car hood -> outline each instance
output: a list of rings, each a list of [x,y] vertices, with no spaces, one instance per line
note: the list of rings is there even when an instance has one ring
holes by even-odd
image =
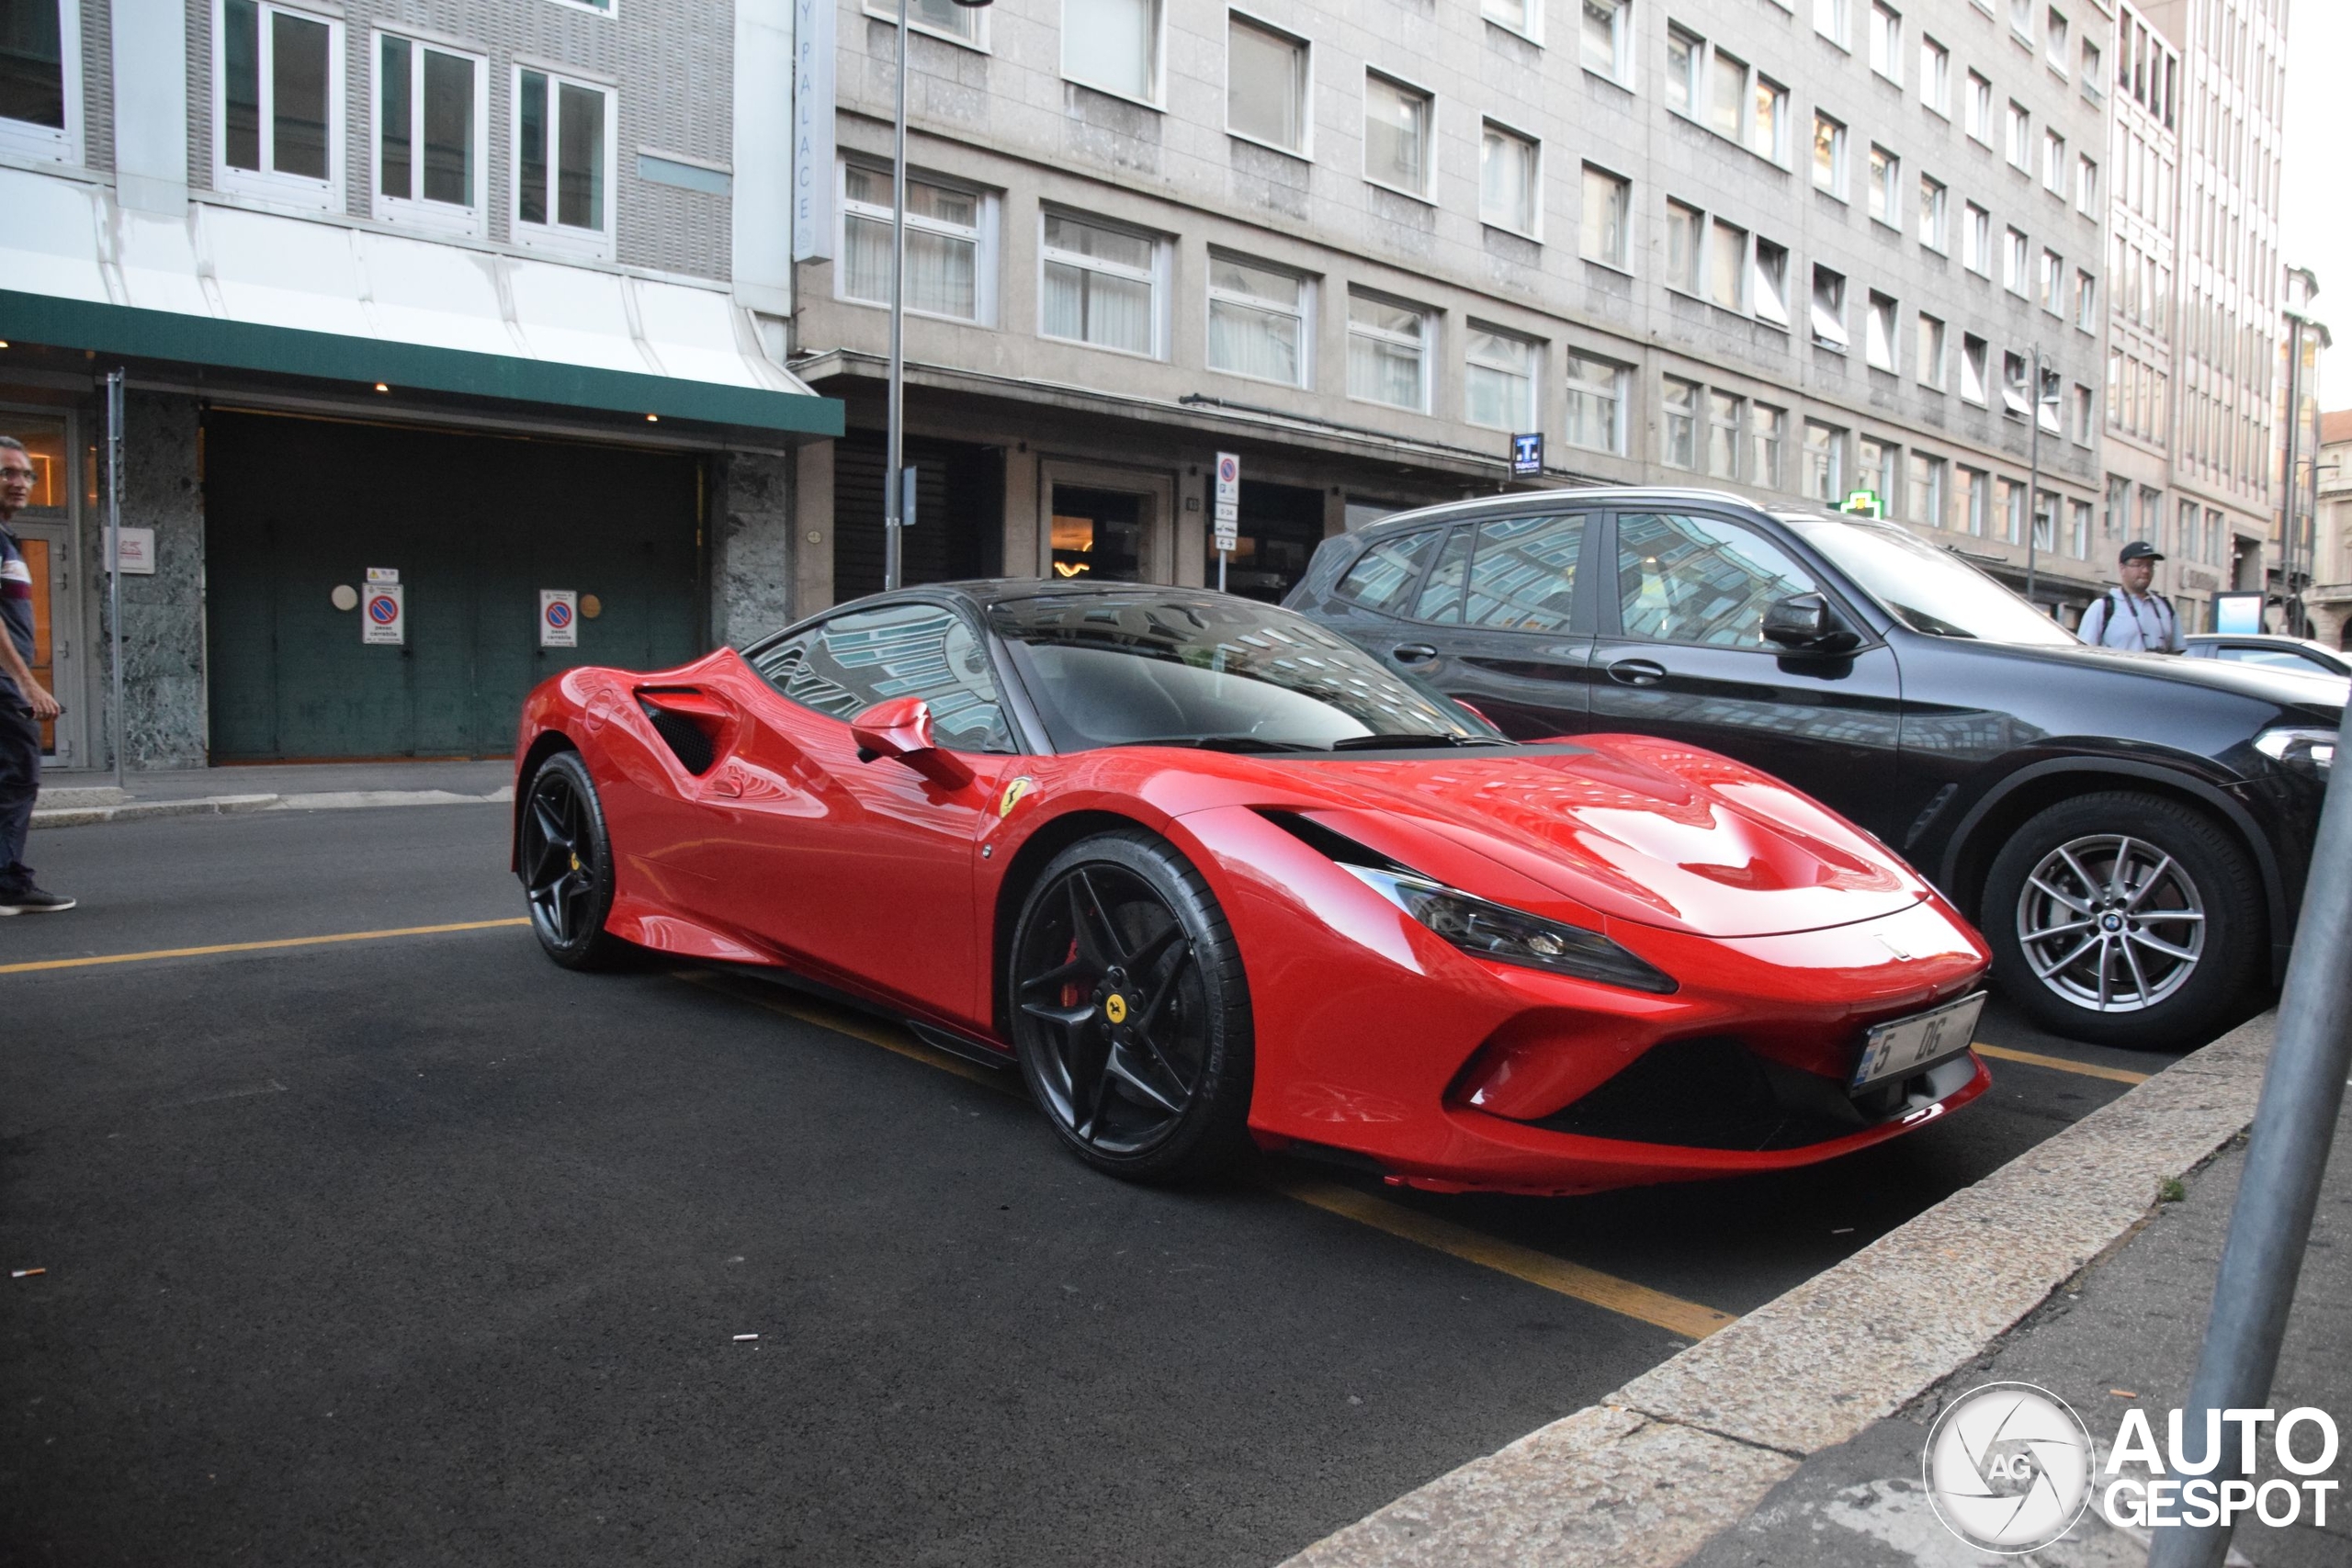
[[[2195,686],[2249,698],[2285,708],[2301,708],[2327,722],[2338,722],[2352,682],[2314,671],[2309,673],[2233,661],[2092,647],[2036,647],[2000,644],[2004,651],[2025,659],[2076,666],[2094,663],[2121,675],[2167,684]]]
[[[1582,736],[1573,742],[1445,751],[1267,759],[1269,773],[1321,798],[1316,819],[1402,863],[1442,875],[1428,852],[1416,859],[1417,840],[1474,852],[1608,917],[1713,937],[1747,937],[1818,929],[1893,914],[1929,896],[1926,883],[1873,838],[1778,780],[1719,754],[1640,736]]]

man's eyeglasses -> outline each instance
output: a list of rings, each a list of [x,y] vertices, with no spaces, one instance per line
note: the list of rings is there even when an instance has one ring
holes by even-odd
[[[38,477],[36,471],[28,468],[0,467],[0,481],[21,481],[28,484],[36,482]]]

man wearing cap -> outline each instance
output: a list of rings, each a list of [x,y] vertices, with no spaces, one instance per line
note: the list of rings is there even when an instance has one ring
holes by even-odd
[[[2119,555],[2120,583],[2088,606],[2077,634],[2087,644],[2116,649],[2171,653],[2183,653],[2185,645],[2175,611],[2165,597],[2151,589],[2154,564],[2165,558],[2150,543],[2135,540],[2125,545]]]

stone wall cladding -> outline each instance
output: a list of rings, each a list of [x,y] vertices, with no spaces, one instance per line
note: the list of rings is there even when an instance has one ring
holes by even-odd
[[[734,451],[717,460],[718,479],[710,527],[711,626],[713,645],[727,644],[741,648],[792,621],[796,518],[793,498],[794,458],[786,455]]]
[[[204,766],[207,761],[204,726],[206,705],[203,585],[204,510],[198,469],[199,412],[192,396],[131,391],[125,398],[123,525],[155,529],[156,570],[153,575],[125,575],[121,581],[125,767],[135,770]],[[101,720],[92,728],[93,754],[101,765],[111,765],[110,739],[113,733],[111,675],[101,668]],[[85,581],[105,584],[103,526],[85,529]],[[97,594],[97,665],[105,666],[112,637],[107,595],[102,586]]]

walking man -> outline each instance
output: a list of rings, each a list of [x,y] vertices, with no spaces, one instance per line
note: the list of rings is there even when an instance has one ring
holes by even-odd
[[[2109,649],[2179,654],[2186,648],[2176,613],[2165,595],[2151,590],[2154,564],[2165,558],[2150,543],[2137,540],[2125,544],[2119,555],[2120,583],[2088,606],[2077,633],[2086,643]]]
[[[0,617],[7,634],[0,638],[0,915],[63,911],[75,907],[74,899],[39,890],[33,884],[31,869],[22,863],[32,811],[39,793],[41,747],[40,721],[56,719],[62,705],[34,678],[30,666],[35,654],[34,585],[18,540],[9,524],[30,498],[36,474],[27,449],[14,438],[0,434]]]

